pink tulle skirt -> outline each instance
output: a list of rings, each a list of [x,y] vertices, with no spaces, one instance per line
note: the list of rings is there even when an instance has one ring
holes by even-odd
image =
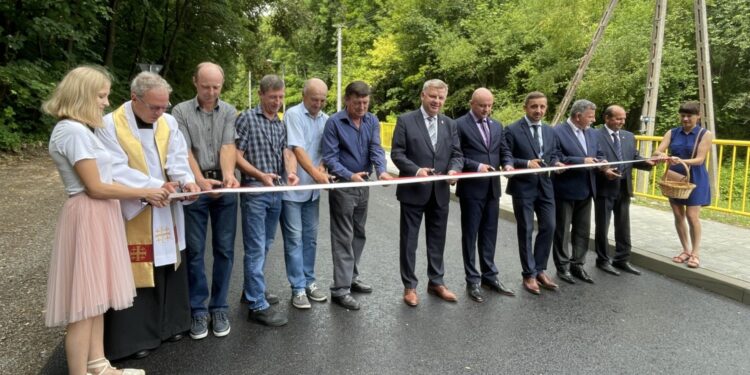
[[[132,306],[136,291],[131,269],[123,220],[119,200],[99,200],[88,197],[84,192],[70,197],[64,205],[57,224],[49,271],[45,322],[47,326],[57,326],[87,319],[102,314],[111,308],[118,310]]]

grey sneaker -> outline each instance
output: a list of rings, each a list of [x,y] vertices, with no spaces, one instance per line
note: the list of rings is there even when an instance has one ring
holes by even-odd
[[[292,304],[295,308],[302,309],[310,309],[311,305],[305,293],[301,293],[299,294],[293,295],[292,300]]]
[[[315,284],[317,283],[313,283],[309,286],[305,288],[308,298],[314,301],[319,302],[323,302],[327,300],[327,295]]]
[[[197,340],[205,338],[208,334],[208,330],[209,316],[207,315],[192,316],[191,326],[189,334],[192,339]]]
[[[223,311],[218,311],[211,314],[212,327],[212,331],[215,337],[224,337],[230,333],[230,325],[227,313]]]

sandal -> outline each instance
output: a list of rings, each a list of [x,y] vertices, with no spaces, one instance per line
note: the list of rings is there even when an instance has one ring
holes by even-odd
[[[119,369],[112,367],[109,361],[105,358],[100,358],[100,359],[89,361],[87,364],[87,371],[94,375],[100,375],[105,374],[108,370],[119,371],[123,375],[146,375],[145,371],[140,369]]]
[[[672,258],[672,261],[676,263],[684,263],[688,261],[691,257],[691,254],[685,251],[684,251],[678,255]]]
[[[691,255],[687,263],[687,266],[690,268],[698,268],[700,265],[700,260],[698,256],[692,255]]]

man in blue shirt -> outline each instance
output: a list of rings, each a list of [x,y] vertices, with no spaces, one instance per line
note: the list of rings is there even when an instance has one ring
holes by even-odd
[[[323,149],[323,160],[330,174],[343,181],[359,182],[366,181],[372,172],[373,166],[379,179],[386,180],[393,178],[386,171],[387,166],[384,152],[381,146],[379,121],[369,110],[370,87],[360,80],[349,84],[345,90],[345,109],[336,113],[329,118],[325,125]],[[358,265],[365,243],[365,226],[367,215],[369,189],[365,187],[357,188],[332,189],[329,194],[329,201],[331,228],[331,241],[334,272],[334,278],[331,294],[333,302],[348,309],[356,310],[360,308],[359,302],[351,296],[350,292],[371,293],[373,288],[358,279],[359,273]]]
[[[285,84],[277,75],[265,75],[260,82],[260,106],[244,111],[235,122],[237,137],[237,166],[242,172],[242,186],[273,186],[280,183],[284,173],[287,185],[295,185],[299,182],[296,174],[297,164],[293,152],[287,148],[287,137],[286,128],[279,118],[278,113],[284,99]],[[281,326],[287,323],[287,316],[282,312],[271,309],[265,294],[266,289],[263,268],[266,256],[272,246],[281,211],[282,192],[269,193],[242,193],[240,197],[244,253],[244,271],[243,292],[245,297],[249,302],[249,319],[270,326]]]
[[[314,269],[315,263],[319,214],[319,202],[320,190],[286,191],[283,196],[281,219],[287,276],[292,289],[292,306],[301,309],[310,309],[311,305],[308,299],[320,302],[325,302],[328,296],[317,287]],[[328,176],[322,163],[321,148],[324,126],[329,116],[322,111],[325,104],[328,88],[322,80],[313,78],[305,82],[302,93],[303,101],[286,112],[283,119],[287,130],[287,146],[292,149],[298,162],[297,173],[300,184],[328,183]]]

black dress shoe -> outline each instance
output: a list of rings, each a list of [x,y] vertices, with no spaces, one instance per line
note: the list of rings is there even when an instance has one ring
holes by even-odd
[[[507,296],[515,296],[515,292],[512,290],[506,287],[498,280],[482,280],[481,286],[485,288]]]
[[[350,289],[352,292],[361,293],[372,293],[373,289],[372,290],[372,286],[368,285],[357,279],[352,282]]]
[[[178,333],[168,338],[166,341],[171,342],[176,342],[181,340],[184,336],[184,334],[180,333]]]
[[[574,284],[576,283],[570,271],[566,270],[564,271],[558,271],[557,274],[558,278],[570,284]]]
[[[331,301],[338,305],[350,310],[359,310],[360,306],[359,302],[350,294],[346,294],[341,296],[332,296]]]
[[[131,356],[134,359],[142,359],[150,355],[151,353],[151,351],[147,349],[143,349],[145,350],[141,350],[135,353]]]
[[[470,298],[476,302],[481,303],[483,303],[485,300],[479,285],[477,284],[468,284],[467,287],[467,292]]]
[[[618,262],[613,262],[612,266],[626,272],[636,275],[641,275],[641,271],[635,268],[627,261],[620,261]]]
[[[571,274],[575,277],[585,282],[593,284],[594,282],[593,280],[581,266],[576,266],[571,268]]]
[[[620,274],[609,262],[597,262],[596,267],[607,273],[617,276],[621,275]]]
[[[273,310],[270,306],[265,309],[259,310],[250,310],[248,316],[248,320],[254,321],[261,324],[268,326],[276,327],[286,325],[288,321],[287,317],[283,313]]]

